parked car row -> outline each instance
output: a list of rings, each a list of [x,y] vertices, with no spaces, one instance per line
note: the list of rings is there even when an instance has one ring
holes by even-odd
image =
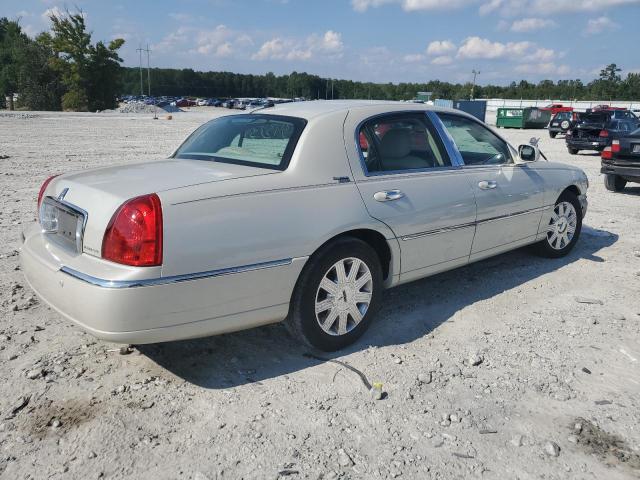
[[[610,191],[618,192],[623,190],[629,182],[640,183],[640,120],[635,111],[623,108],[600,105],[583,112],[576,112],[572,110],[558,109],[549,124],[549,134],[551,138],[555,138],[559,135],[564,135],[568,151],[572,156],[583,150],[593,150],[601,153],[601,173],[605,174],[605,187]]]
[[[211,106],[242,110],[265,107],[271,107],[276,104],[297,101],[304,101],[304,98],[286,99],[256,98],[227,98],[223,99],[215,98],[199,98],[185,97],[163,96],[156,97],[143,95],[127,95],[118,99],[125,104],[135,102],[162,107],[168,105],[180,107]]]

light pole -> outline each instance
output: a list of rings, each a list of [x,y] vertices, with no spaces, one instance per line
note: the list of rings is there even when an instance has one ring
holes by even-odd
[[[140,94],[142,97],[143,93],[143,82],[142,63],[142,52],[143,50],[141,44],[140,46],[137,50],[139,53],[139,63],[140,83]]]
[[[476,77],[481,73],[479,70],[477,72],[474,68],[472,71],[473,77],[473,81],[471,91],[471,98],[469,99],[473,100],[474,98],[474,93],[476,81]]]

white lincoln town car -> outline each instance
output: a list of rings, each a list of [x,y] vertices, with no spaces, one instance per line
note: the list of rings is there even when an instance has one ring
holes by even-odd
[[[392,102],[316,101],[282,105],[217,118],[196,129],[168,159],[59,175],[45,180],[38,197],[39,221],[22,233],[21,266],[32,289],[59,313],[97,337],[115,342],[141,344],[220,334],[284,320],[295,337],[320,350],[337,350],[355,341],[370,326],[383,290],[532,243],[540,254],[551,257],[565,256],[577,243],[586,209],[587,179],[582,169],[542,160],[536,145],[513,147],[486,125],[459,111]]]

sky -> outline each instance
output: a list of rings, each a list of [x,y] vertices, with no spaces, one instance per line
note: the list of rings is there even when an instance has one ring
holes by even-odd
[[[479,71],[478,83],[503,85],[523,79],[535,82],[545,79],[594,79],[605,65],[616,62],[624,72],[640,72],[640,0],[174,0],[140,0],[127,2],[116,0],[0,0],[0,16],[19,20],[24,30],[31,36],[49,28],[48,14],[78,7],[83,11],[94,41],[122,38],[126,41],[120,53],[126,66],[139,66],[139,46],[149,44],[151,66],[261,74],[269,71],[279,74],[304,71],[327,77],[379,82],[419,82],[433,80],[460,82],[472,81],[472,70]]]

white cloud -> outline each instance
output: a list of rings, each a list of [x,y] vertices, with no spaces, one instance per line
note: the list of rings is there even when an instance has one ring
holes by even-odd
[[[309,60],[317,56],[328,58],[341,58],[344,48],[340,33],[329,30],[322,35],[312,34],[303,40],[291,39],[285,39],[278,37],[274,38],[263,43],[257,52],[254,53],[251,58],[255,60],[266,60],[270,59],[281,60]]]
[[[49,22],[51,16],[62,17],[66,13],[56,6],[55,6],[51,8],[49,8],[43,12],[41,16],[42,18],[45,22]]]
[[[352,0],[352,5],[353,9],[359,12],[363,12],[369,9],[369,8],[373,8],[381,6],[385,4],[396,3],[395,0]]]
[[[443,55],[452,52],[456,50],[456,45],[449,40],[445,40],[441,41],[433,41],[428,45],[427,50],[427,55]]]
[[[520,33],[540,30],[557,26],[556,22],[550,19],[534,18],[523,18],[523,19],[514,21],[510,29],[511,31]]]
[[[439,56],[432,59],[431,64],[436,65],[449,65],[453,63],[453,58],[449,56],[443,55],[445,56]]]
[[[480,13],[484,15],[495,12],[508,16],[514,16],[523,13],[534,13],[542,15],[548,15],[556,13],[569,12],[576,12],[601,11],[610,8],[634,5],[640,5],[640,0],[485,0],[480,7]]]
[[[29,37],[31,38],[35,38],[40,32],[37,28],[30,24],[27,24],[22,27],[23,32]]]
[[[538,47],[535,43],[526,41],[502,43],[474,36],[466,38],[458,50],[457,57],[465,59],[509,59],[524,62],[548,62],[557,56],[555,50]]]
[[[158,43],[151,48],[159,53],[182,52],[218,57],[227,57],[233,54],[239,49],[245,49],[253,45],[253,41],[250,36],[242,32],[231,29],[224,25],[219,25],[212,29],[198,28],[190,26],[182,26],[167,35]]]
[[[628,5],[640,5],[640,0],[482,0],[480,7],[480,13],[484,15],[494,12],[498,12],[507,16],[513,16],[524,13],[535,13],[541,15],[547,15],[562,12],[600,11],[610,8]],[[371,8],[394,4],[409,12],[423,10],[450,10],[477,4],[480,0],[450,0],[446,1],[438,0],[351,0],[352,8],[359,12],[364,12]]]
[[[597,18],[588,20],[587,26],[585,30],[585,34],[589,35],[593,35],[601,33],[604,31],[618,30],[619,25],[606,16],[602,16]]]
[[[459,8],[474,4],[478,0],[448,0],[446,3],[441,0],[351,0],[352,8],[359,12],[364,12],[370,8],[374,8],[389,4],[398,4],[406,11],[410,12],[424,10],[447,10]]]

